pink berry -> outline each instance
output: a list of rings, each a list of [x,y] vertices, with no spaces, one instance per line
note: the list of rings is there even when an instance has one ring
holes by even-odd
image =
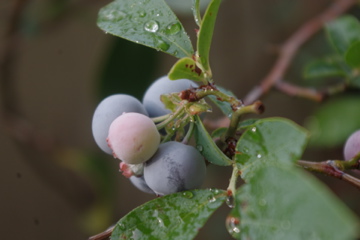
[[[156,151],[160,143],[160,135],[155,125],[151,119],[143,114],[135,113],[124,113],[115,119],[111,124],[109,130],[109,134],[107,139],[109,147],[112,149],[114,157],[118,158],[128,164],[140,164],[150,159]]]
[[[347,140],[344,147],[344,156],[345,160],[349,160],[356,156],[360,151],[360,130],[354,132]]]

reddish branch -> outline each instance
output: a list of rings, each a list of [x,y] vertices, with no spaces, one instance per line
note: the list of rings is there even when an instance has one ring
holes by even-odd
[[[296,53],[299,48],[311,37],[322,28],[325,23],[330,21],[334,19],[346,11],[351,7],[358,1],[354,0],[337,0],[330,6],[324,11],[317,16],[307,22],[303,25],[292,35],[289,38],[283,45],[280,49],[280,53],[278,58],[271,70],[268,74],[261,82],[259,86],[257,86],[245,97],[244,102],[246,104],[250,104],[268,92],[271,88],[282,80],[284,75]],[[322,98],[321,93],[310,93],[317,100]]]
[[[359,169],[360,164],[359,159],[360,161],[360,152],[359,154],[350,160],[349,161],[335,160],[331,160],[319,162],[315,162],[300,160],[297,161],[297,164],[305,169],[309,171],[321,173],[330,176],[334,177],[338,179],[343,180],[351,184],[359,189],[360,189],[360,179],[354,177],[344,172],[344,170]]]

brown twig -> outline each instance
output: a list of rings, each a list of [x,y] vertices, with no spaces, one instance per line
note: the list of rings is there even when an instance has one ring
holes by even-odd
[[[103,232],[90,237],[88,240],[104,240],[109,238],[113,231],[115,226],[113,226],[107,229],[107,230]]]
[[[254,89],[248,93],[244,100],[244,104],[250,104],[255,101],[259,99],[262,95],[266,94],[275,84],[282,80],[284,75],[296,53],[299,48],[311,37],[322,28],[325,23],[330,21],[334,19],[346,11],[355,4],[358,2],[355,0],[336,0],[330,6],[317,16],[307,22],[298,29],[294,34],[289,37],[280,49],[280,54],[277,60],[271,70],[268,74],[261,82],[259,86],[254,87]]]
[[[302,160],[297,160],[297,165],[298,165],[309,171],[321,173],[330,176],[334,177],[338,179],[343,180],[347,182],[360,189],[360,179],[354,177],[348,174],[343,172],[344,170],[351,169],[359,169],[359,165],[360,153],[349,161],[335,160],[331,160],[319,162],[314,162]]]

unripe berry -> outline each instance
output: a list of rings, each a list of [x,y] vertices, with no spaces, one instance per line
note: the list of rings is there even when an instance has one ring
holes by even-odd
[[[118,116],[125,112],[135,112],[143,114],[147,116],[148,115],[145,109],[139,100],[129,95],[123,94],[116,94],[107,97],[100,102],[95,111],[93,116],[92,123],[92,131],[94,139],[98,146],[105,152],[112,155],[112,150],[108,146],[106,140],[108,133],[110,125]]]
[[[159,146],[160,140],[160,135],[153,121],[148,117],[142,114],[136,113],[124,113],[112,122],[109,129],[109,134],[107,139],[109,146],[113,151],[114,157],[118,158],[128,164],[139,164],[145,162],[153,156]]]
[[[349,160],[356,156],[359,152],[360,154],[360,130],[359,130],[355,132],[354,132],[347,140],[344,147],[344,158],[345,160]]]
[[[205,179],[206,169],[206,165],[202,155],[198,152],[196,148],[180,143],[181,142],[170,141],[160,145],[158,150],[155,154],[149,161],[145,163],[144,174],[145,181],[150,188],[158,195],[165,195],[181,191],[199,188]]]

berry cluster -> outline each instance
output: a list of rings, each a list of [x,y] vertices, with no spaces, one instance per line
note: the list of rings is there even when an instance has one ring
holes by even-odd
[[[97,145],[105,152],[121,160],[120,169],[123,173],[136,187],[144,192],[160,195],[164,195],[200,187],[205,177],[206,169],[205,161],[200,153],[193,147],[177,141],[168,141],[160,143],[162,137],[157,128],[152,118],[156,118],[171,113],[170,109],[166,109],[161,99],[161,95],[166,94],[179,92],[196,86],[192,81],[185,79],[170,81],[166,75],[156,81],[149,87],[144,96],[142,103],[132,96],[124,94],[118,94],[107,97],[98,105],[94,113],[92,123],[92,132]]]

